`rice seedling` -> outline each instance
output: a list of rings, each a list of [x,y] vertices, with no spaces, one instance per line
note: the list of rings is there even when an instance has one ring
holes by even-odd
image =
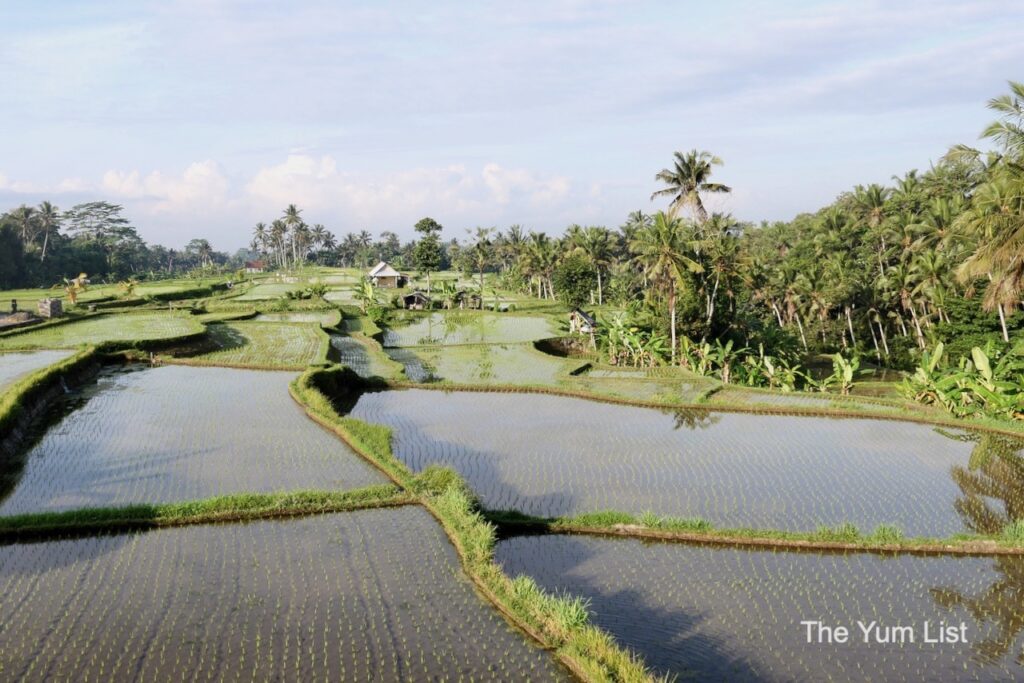
[[[942,432],[927,425],[890,421],[711,413],[693,420],[690,414],[599,403],[550,395],[408,390],[362,394],[350,415],[394,429],[394,454],[415,472],[433,463],[452,467],[465,477],[486,508],[551,518],[616,509],[635,516],[649,510],[657,515],[701,519],[718,526],[803,532],[848,523],[866,529],[893,522],[911,536],[943,537],[975,529],[957,501],[971,498],[972,486],[952,468],[967,468],[972,454],[985,446],[969,433],[957,430]],[[1021,487],[1004,485],[999,492],[1005,502],[1018,505]],[[1006,457],[1014,457],[1024,446],[1010,439]]]
[[[1015,520],[1004,527],[1002,531],[1002,536],[1007,540],[1019,544],[1024,543],[1024,520]]]
[[[385,347],[399,347],[493,343],[506,344],[532,341],[553,336],[554,331],[549,321],[544,317],[507,315],[451,311],[444,313],[433,313],[418,318],[409,324],[388,329],[384,332],[383,341]]]
[[[30,329],[16,334],[0,337],[0,349],[51,348],[70,348],[109,341],[118,342],[134,342],[167,339],[202,332],[204,326],[198,321],[186,313],[154,312],[99,315],[68,323],[44,327],[37,330]]]
[[[328,336],[316,324],[294,324],[275,322],[258,322],[240,321],[212,324],[207,329],[207,337],[216,349],[178,361],[194,365],[220,365],[236,367],[303,369],[309,364],[321,361],[327,354]]]
[[[574,595],[589,601],[591,620],[641,656],[658,674],[705,680],[900,680],[932,677],[945,680],[1016,680],[1024,676],[1024,666],[1018,656],[1024,633],[1018,616],[1024,611],[1024,557],[968,558],[762,551],[579,536],[514,536],[497,543],[496,558],[520,589]],[[857,622],[914,626],[915,642],[895,643],[864,642]],[[849,628],[851,638],[846,645],[807,643],[805,619]],[[940,624],[966,624],[969,642],[934,645],[923,641],[926,621],[933,639]]]
[[[64,510],[86,507],[181,501],[231,493],[283,491],[313,486],[346,489],[382,482],[381,475],[323,430],[308,420],[286,393],[290,374],[210,368],[167,366],[143,370],[106,372],[82,394],[68,396],[70,411],[23,457],[23,471],[15,474],[16,485],[0,504],[0,514]]]
[[[550,680],[568,678],[547,652],[531,645],[457,577],[459,560],[438,525],[420,508],[409,507],[245,524],[199,526],[4,547],[0,579],[6,589],[0,597],[0,641],[5,679],[163,679],[176,670],[201,679],[293,680],[508,680],[532,671],[532,678]]]

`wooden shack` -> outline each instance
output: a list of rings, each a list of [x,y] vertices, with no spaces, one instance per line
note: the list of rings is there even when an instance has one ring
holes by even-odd
[[[382,260],[373,268],[368,272],[367,277],[372,281],[375,286],[385,288],[400,288],[405,286],[409,279]]]
[[[420,291],[415,291],[402,296],[403,307],[408,310],[423,310],[431,308],[431,299],[424,293]]]

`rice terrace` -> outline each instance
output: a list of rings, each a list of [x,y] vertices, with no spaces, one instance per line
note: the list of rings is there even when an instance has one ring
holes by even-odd
[[[0,71],[12,74],[0,120],[0,197],[0,681],[989,681],[1024,680],[1024,85],[1003,73],[1024,63],[1024,10],[993,3],[778,7],[640,8],[644,3],[534,3],[502,9],[445,2],[426,10],[299,3],[184,3],[61,7],[60,22],[28,6],[0,13]],[[168,160],[205,159],[171,173]]]

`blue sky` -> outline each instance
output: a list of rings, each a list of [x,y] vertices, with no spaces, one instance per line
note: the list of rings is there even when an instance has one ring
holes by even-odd
[[[48,198],[63,207],[98,197],[123,204],[145,239],[177,247],[194,236],[208,236],[216,248],[230,250],[246,244],[254,222],[274,219],[289,201],[301,205],[308,219],[338,232],[393,230],[407,238],[416,219],[431,214],[456,238],[475,225],[511,225],[559,233],[568,223],[619,225],[630,210],[662,208],[649,200],[656,174],[678,149],[709,149],[726,160],[715,176],[735,191],[710,203],[745,220],[782,219],[816,209],[856,183],[883,182],[912,168],[925,168],[955,142],[972,142],[991,117],[983,103],[1024,77],[1024,2],[905,1],[901,2],[632,2],[624,0],[486,2],[265,2],[211,1],[21,3],[0,1],[0,208]]]

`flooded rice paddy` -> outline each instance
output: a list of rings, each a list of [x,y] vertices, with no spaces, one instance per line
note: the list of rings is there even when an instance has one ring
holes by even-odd
[[[384,331],[383,346],[388,347],[498,343],[508,344],[531,341],[552,336],[554,332],[552,326],[546,319],[533,316],[519,316],[508,314],[469,313],[461,311],[452,311],[445,313],[433,313],[419,318],[410,324]]]
[[[411,508],[372,510],[283,521],[192,527],[0,547],[0,677],[9,680],[367,680],[546,680],[566,678],[548,654],[528,644],[460,578],[458,558],[439,527],[422,508]]]
[[[12,352],[0,353],[0,394],[9,385],[13,384],[26,375],[55,363],[72,355],[73,351],[43,350],[45,351],[21,352]]]
[[[350,368],[362,377],[371,377],[375,376],[386,377],[390,375],[390,369],[382,362],[361,342],[351,337],[336,334],[331,336],[331,345],[336,361]]]
[[[82,320],[35,329],[6,337],[0,338],[0,349],[33,347],[46,348],[71,348],[85,344],[92,344],[108,341],[135,341],[164,339],[202,331],[202,325],[188,314],[165,313],[129,313],[97,315]]]
[[[80,394],[69,396],[67,413],[25,454],[23,471],[11,473],[15,483],[0,504],[0,515],[89,507],[190,500],[231,493],[282,491],[300,489],[349,489],[384,482],[385,478],[329,433],[310,421],[287,393],[292,373],[169,366],[138,370],[108,370]]]
[[[336,313],[332,312],[270,312],[256,315],[253,320],[259,322],[298,323],[317,323],[330,324],[334,321]]]
[[[284,367],[300,368],[318,360],[322,345],[326,343],[317,324],[293,324],[278,322],[264,322],[244,321],[210,324],[207,329],[207,337],[216,349],[195,357],[194,361],[213,365],[217,364]]]
[[[414,348],[387,348],[386,352],[394,360],[403,364],[407,378],[414,382],[447,381],[455,383],[484,384],[555,385],[566,366],[564,361],[539,352],[529,344],[481,344],[477,345],[442,346]]]
[[[681,680],[778,681],[869,680],[887,681],[954,680],[1020,680],[1024,675],[1021,656],[1024,606],[1024,558],[967,558],[847,554],[825,555],[776,551],[757,551],[579,536],[519,536],[500,542],[496,557],[509,575],[528,574],[549,591],[572,593],[589,599],[594,622],[639,654],[658,672],[678,674]],[[913,626],[915,642],[865,643],[857,620],[888,626]],[[807,642],[805,619],[849,628],[848,644]],[[923,643],[926,621],[933,639],[940,625],[966,625],[967,643]]]
[[[363,394],[351,412],[355,417],[394,428],[394,453],[417,472],[433,462],[457,468],[490,509],[514,509],[537,516],[556,516],[609,509],[703,518],[720,527],[744,527],[810,531],[822,525],[854,524],[864,533],[881,524],[897,525],[906,535],[945,536],[966,530],[996,533],[1024,507],[1024,454],[1021,442],[991,435],[979,436],[912,423],[863,419],[832,419],[682,411],[678,413],[542,395],[406,390]]]

